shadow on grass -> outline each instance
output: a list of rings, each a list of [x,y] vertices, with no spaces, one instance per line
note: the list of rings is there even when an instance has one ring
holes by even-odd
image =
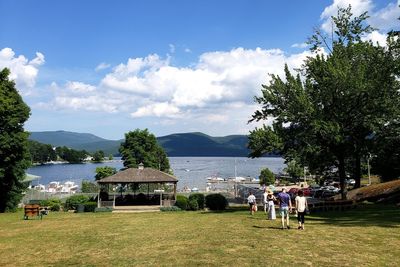
[[[354,209],[346,211],[324,212],[313,213],[313,214],[307,216],[306,220],[312,222],[315,224],[329,224],[337,226],[346,227],[368,227],[372,226],[385,227],[400,228],[400,209],[394,205],[367,204],[363,204]]]
[[[278,230],[282,230],[282,227],[280,226],[265,226],[253,225],[253,228],[260,229],[271,229]]]

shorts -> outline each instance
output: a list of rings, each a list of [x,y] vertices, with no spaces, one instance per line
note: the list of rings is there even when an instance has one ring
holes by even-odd
[[[280,213],[282,217],[284,217],[288,216],[289,212],[289,207],[280,207]]]

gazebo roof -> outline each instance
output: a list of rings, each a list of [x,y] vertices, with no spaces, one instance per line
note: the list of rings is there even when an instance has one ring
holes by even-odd
[[[149,168],[129,168],[119,172],[111,176],[104,178],[96,182],[101,183],[158,183],[164,183],[168,182],[175,183],[179,181],[173,176],[155,169]]]

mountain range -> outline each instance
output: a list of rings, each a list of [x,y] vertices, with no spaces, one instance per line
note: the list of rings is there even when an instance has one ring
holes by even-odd
[[[225,156],[242,157],[248,156],[249,152],[247,147],[248,139],[247,135],[232,135],[221,137],[213,137],[197,131],[192,133],[180,133],[157,137],[158,142],[165,150],[168,156],[206,156],[210,157],[214,156],[219,157]],[[98,150],[104,151],[106,155],[112,154],[117,156],[120,143],[125,140],[108,140],[89,133],[80,133],[64,131],[44,131],[42,132],[30,132],[30,139],[46,144],[50,144],[54,146],[65,146],[79,150],[85,150],[92,153]]]

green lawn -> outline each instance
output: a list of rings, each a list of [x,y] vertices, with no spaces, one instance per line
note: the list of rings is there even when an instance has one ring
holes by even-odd
[[[364,205],[356,210],[315,214],[308,217],[306,223],[306,230],[300,231],[296,229],[286,230],[279,230],[280,221],[267,221],[261,211],[252,217],[245,211],[234,211],[219,213],[192,212],[140,213],[133,214],[92,213],[78,214],[58,212],[51,213],[42,220],[22,220],[22,213],[0,214],[0,266],[143,266],[147,265],[176,266],[292,266],[349,266],[400,266],[400,208],[393,206]],[[295,227],[295,218],[291,220]]]

